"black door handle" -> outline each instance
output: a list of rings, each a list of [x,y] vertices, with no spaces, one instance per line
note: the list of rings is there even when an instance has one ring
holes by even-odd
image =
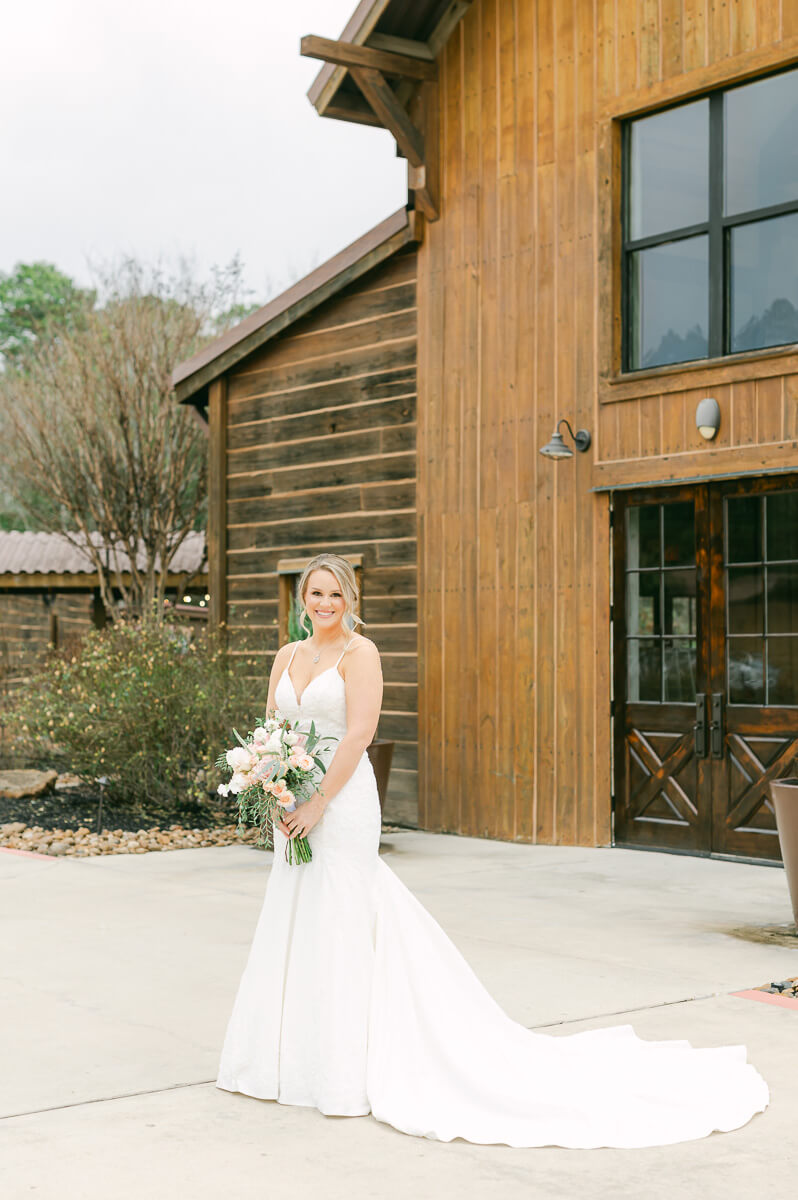
[[[713,758],[722,758],[724,753],[723,706],[723,693],[713,693],[711,699],[711,714],[710,731],[711,753]]]
[[[694,726],[695,740],[695,758],[706,758],[708,751],[708,737],[707,714],[706,693],[696,693],[696,722]]]

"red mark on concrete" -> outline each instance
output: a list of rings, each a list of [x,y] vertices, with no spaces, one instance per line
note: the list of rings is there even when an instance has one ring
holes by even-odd
[[[7,853],[43,859],[52,860],[58,856],[45,854],[7,847],[0,847],[0,853]]]
[[[784,1007],[798,1009],[798,998],[793,998],[778,994],[762,991],[758,989],[751,989],[732,993],[735,996]]]

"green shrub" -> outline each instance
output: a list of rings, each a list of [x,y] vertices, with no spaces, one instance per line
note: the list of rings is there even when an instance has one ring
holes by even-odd
[[[148,626],[122,621],[100,630],[91,630],[71,654],[54,654],[13,699],[10,721],[18,751],[31,762],[73,772],[91,784],[106,776],[108,799],[135,802],[153,810],[205,797],[223,779],[213,765],[221,749],[229,747],[231,726],[249,728],[260,715],[252,707],[253,680],[244,677],[240,661],[234,671],[217,638],[206,631],[175,624]],[[265,699],[264,688],[257,687],[261,704]]]

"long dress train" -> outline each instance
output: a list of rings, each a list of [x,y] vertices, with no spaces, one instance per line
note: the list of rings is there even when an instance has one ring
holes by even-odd
[[[488,993],[441,927],[379,857],[380,813],[375,777],[365,753],[349,781],[331,800],[310,836],[313,862],[295,867],[284,861],[285,837],[276,829],[274,859],[256,929],[225,1036],[216,1084],[221,1089],[288,1104],[312,1106],[329,1115],[369,1114],[403,1132],[446,1141],[456,1138],[521,1147],[640,1147],[669,1144],[737,1128],[768,1106],[768,1085],[746,1059],[745,1045],[695,1049],[685,1040],[651,1041],[639,1039],[630,1024],[558,1037],[531,1031],[509,1018]],[[275,696],[280,713],[340,739],[346,731],[345,686],[337,665],[315,677],[298,699],[287,668],[280,679]]]

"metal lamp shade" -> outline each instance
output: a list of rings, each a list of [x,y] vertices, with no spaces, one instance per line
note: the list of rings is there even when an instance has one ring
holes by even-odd
[[[555,430],[548,444],[539,451],[544,456],[552,459],[572,457],[574,452],[565,444],[562,436],[557,429]]]

